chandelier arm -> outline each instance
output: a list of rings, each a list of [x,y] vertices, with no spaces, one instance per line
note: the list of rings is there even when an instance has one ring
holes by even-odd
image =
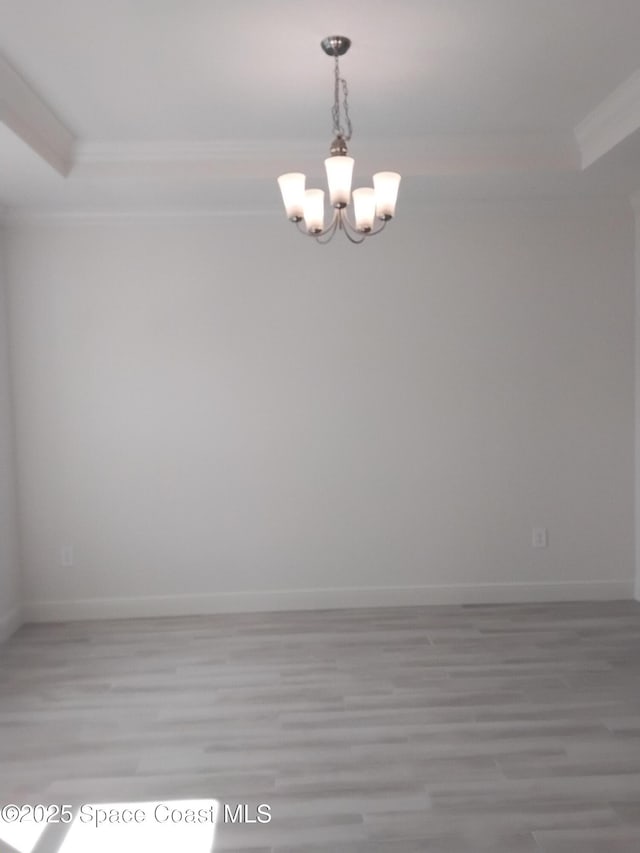
[[[306,228],[302,219],[295,222],[299,231],[299,232],[306,236],[314,238],[320,238],[327,235],[330,231],[332,235],[335,232],[340,212],[338,209],[334,209],[334,214],[331,222],[327,228],[319,232],[309,232]]]
[[[340,222],[339,211],[335,212],[339,215],[334,215],[332,223],[321,235],[313,235],[316,237],[316,241],[321,245],[329,243],[335,234],[339,226]]]
[[[362,234],[360,239],[353,237],[348,229],[344,227],[344,233],[347,238],[351,243],[355,244],[359,244],[363,243],[368,235]]]
[[[363,243],[367,235],[362,232],[358,232],[350,221],[345,210],[340,210],[340,226],[348,240],[352,243],[357,244]],[[360,234],[359,240],[355,235]]]
[[[378,220],[380,223],[376,229],[364,232],[358,230],[354,224],[349,218],[345,210],[341,211],[343,227],[348,237],[349,235],[349,230],[353,233],[362,235],[363,239],[367,237],[374,236],[382,232],[386,226],[388,220]],[[352,240],[352,242],[360,243],[362,240]]]
[[[384,230],[389,220],[385,219],[383,220],[379,220],[380,224],[375,230],[373,229],[369,232],[367,232],[367,236],[375,236],[380,233]]]

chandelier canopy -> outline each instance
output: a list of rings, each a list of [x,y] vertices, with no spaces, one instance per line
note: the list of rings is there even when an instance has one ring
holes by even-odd
[[[348,156],[347,143],[352,137],[352,124],[349,112],[347,82],[340,74],[339,57],[347,52],[352,42],[346,36],[329,36],[320,43],[326,55],[334,57],[334,101],[332,112],[334,138],[325,165],[330,201],[333,211],[332,221],[325,229],[324,190],[315,188],[305,189],[306,175],[298,172],[284,174],[277,178],[288,218],[297,225],[300,231],[322,243],[328,243],[339,229],[352,243],[361,243],[368,237],[380,233],[394,214],[401,175],[396,172],[379,172],[373,176],[373,187],[362,187],[351,191],[354,160]],[[348,215],[349,201],[353,202],[353,222]]]

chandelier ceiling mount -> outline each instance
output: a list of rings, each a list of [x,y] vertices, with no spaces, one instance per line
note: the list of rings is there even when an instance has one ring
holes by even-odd
[[[329,36],[322,40],[321,45],[322,48],[326,54],[332,57],[336,56],[343,56],[349,49],[351,45],[351,40],[345,36]]]

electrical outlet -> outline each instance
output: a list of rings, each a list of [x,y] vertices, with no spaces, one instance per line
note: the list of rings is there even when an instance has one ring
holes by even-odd
[[[61,547],[60,552],[60,565],[63,567],[72,567],[74,564],[74,547],[70,544],[66,544]]]
[[[548,545],[548,532],[546,528],[533,528],[532,535],[532,547],[537,548],[546,548]]]

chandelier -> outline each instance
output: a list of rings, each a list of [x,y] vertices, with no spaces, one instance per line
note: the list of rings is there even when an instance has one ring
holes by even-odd
[[[313,237],[320,243],[328,243],[339,229],[353,243],[361,243],[368,237],[380,233],[394,214],[401,175],[395,172],[379,172],[373,176],[373,187],[362,187],[351,191],[354,160],[348,156],[347,143],[352,137],[352,124],[349,113],[347,82],[340,74],[339,58],[347,52],[352,42],[346,36],[329,36],[320,43],[326,55],[334,57],[334,101],[332,112],[334,138],[330,148],[330,157],[325,160],[326,173],[333,216],[329,225],[325,228],[324,193],[323,189],[305,189],[306,175],[298,172],[284,174],[277,178],[288,218],[297,225],[301,233]],[[349,218],[348,205],[352,199],[354,222]]]

